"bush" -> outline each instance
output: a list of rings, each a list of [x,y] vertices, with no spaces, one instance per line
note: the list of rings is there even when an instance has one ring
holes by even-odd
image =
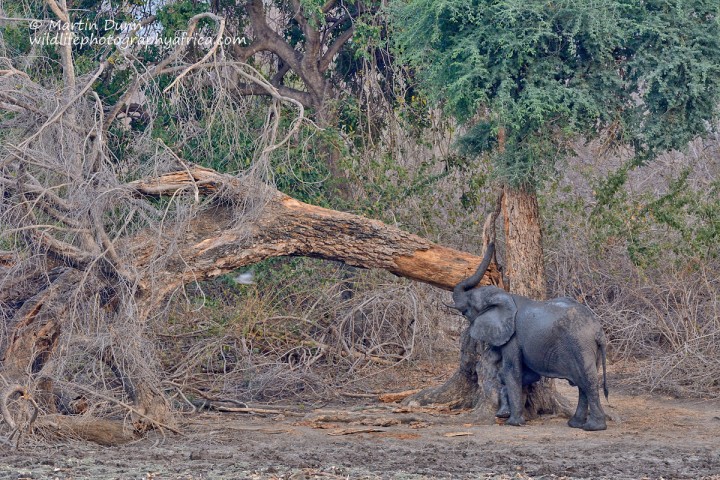
[[[676,153],[668,154],[643,167],[626,170],[620,157],[601,155],[591,145],[586,153],[570,160],[563,178],[548,189],[543,197],[547,231],[548,273],[553,294],[572,296],[588,304],[601,318],[609,335],[613,357],[629,369],[629,383],[651,390],[660,390],[675,394],[705,396],[720,393],[720,278],[720,232],[718,228],[720,163],[716,143],[695,144],[687,155]]]

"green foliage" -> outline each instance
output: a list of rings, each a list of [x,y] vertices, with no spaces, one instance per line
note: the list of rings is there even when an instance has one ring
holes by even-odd
[[[275,184],[279,190],[305,202],[326,207],[337,207],[339,199],[335,198],[333,194],[335,188],[341,179],[334,178],[330,175],[329,166],[333,148],[342,149],[338,144],[336,132],[329,128],[322,131],[317,131],[312,127],[303,127],[298,134],[297,140],[281,155],[275,155],[273,163],[273,169]]]
[[[382,36],[382,27],[377,22],[373,22],[371,18],[366,18],[365,16],[361,16],[354,22],[355,32],[353,36],[353,43],[355,47],[354,54],[355,58],[362,58],[369,60],[376,49],[383,46],[384,42]]]
[[[450,171],[448,164],[438,171],[437,161],[423,161],[411,167],[400,164],[390,151],[364,159],[366,163],[361,169],[355,169],[355,182],[364,185],[364,194],[354,206],[355,211],[367,216],[392,221],[392,216],[388,217],[388,212],[391,212],[409,198],[429,199],[432,203],[423,212],[430,212],[439,199],[432,195],[433,189],[437,182],[447,176]]]
[[[182,1],[167,2],[163,7],[158,10],[157,17],[158,22],[162,25],[162,36],[165,38],[173,38],[181,32],[187,29],[189,19],[198,14],[207,11],[209,6],[207,2],[191,0],[180,0]],[[201,21],[199,26],[208,25],[210,21],[205,22]]]
[[[670,181],[665,192],[659,195],[648,192],[631,196],[624,187],[627,177],[626,168],[610,176],[596,187],[595,192],[598,202],[590,216],[590,222],[595,233],[596,246],[622,241],[626,243],[630,259],[638,266],[656,265],[659,260],[666,260],[669,253],[697,258],[716,258],[720,249],[720,181],[713,182],[708,190],[698,191],[689,186],[688,179],[692,171],[688,167]]]
[[[534,183],[546,177],[556,159],[568,154],[568,140],[579,137],[590,139],[612,129],[614,142],[632,146],[639,160],[651,159],[657,152],[684,147],[691,138],[707,132],[708,123],[717,117],[720,92],[720,3],[704,0],[657,0],[642,2],[623,0],[597,2],[593,0],[551,1],[499,0],[415,0],[395,2],[392,11],[397,32],[395,48],[400,58],[416,69],[429,97],[461,121],[477,125],[461,145],[478,153],[494,149],[498,173],[509,183]],[[496,148],[501,130],[506,137],[503,153]]]
[[[720,3],[713,0],[654,0],[645,2],[626,1],[621,3],[623,14],[628,19],[621,24],[628,29],[624,37],[625,49],[621,58],[628,66],[623,79],[642,100],[643,104],[628,110],[629,131],[635,136],[635,147],[648,156],[665,150],[681,148],[696,135],[706,133],[710,122],[717,118],[720,93]]]

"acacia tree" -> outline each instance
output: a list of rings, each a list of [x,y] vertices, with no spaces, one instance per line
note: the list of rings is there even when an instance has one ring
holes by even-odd
[[[411,0],[394,2],[396,52],[415,70],[428,95],[468,129],[458,145],[467,152],[490,157],[503,192],[507,272],[513,292],[540,299],[546,295],[540,217],[536,192],[546,177],[557,174],[556,161],[572,153],[570,141],[603,139],[608,148],[627,148],[632,158],[626,168],[649,161],[660,152],[684,148],[691,139],[709,133],[716,122],[720,100],[720,5],[704,0],[607,1],[552,1],[529,2],[520,0],[454,1]],[[464,342],[461,370],[439,393],[475,391],[478,381],[473,365],[475,344],[470,340]],[[545,388],[528,396],[536,410],[546,408]],[[459,382],[467,386],[449,388]]]

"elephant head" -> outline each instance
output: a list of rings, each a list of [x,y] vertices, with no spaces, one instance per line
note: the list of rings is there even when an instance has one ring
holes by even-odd
[[[476,288],[488,267],[494,252],[494,244],[490,243],[482,261],[476,272],[470,277],[462,281],[454,288],[453,293],[454,308],[458,310],[471,322],[470,335],[475,339],[496,346],[504,345],[511,338],[515,331],[515,316],[517,312],[517,307],[512,297],[502,289],[492,286]]]
[[[493,286],[477,288],[467,294],[468,313],[472,315],[466,317],[471,321],[470,336],[476,340],[484,342],[496,347],[501,346],[508,342],[515,332],[515,320],[517,312],[517,306],[512,296],[503,290]]]

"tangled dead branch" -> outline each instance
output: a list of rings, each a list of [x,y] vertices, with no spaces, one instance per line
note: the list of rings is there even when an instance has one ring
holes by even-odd
[[[31,397],[26,388],[16,384],[5,387],[0,393],[0,415],[2,415],[2,421],[8,426],[11,431],[7,439],[3,441],[10,444],[17,434],[16,445],[20,444],[22,435],[31,432],[34,424],[38,417],[39,411],[39,407],[36,401]],[[28,403],[32,410],[29,415],[24,415],[28,418],[21,420],[14,417],[10,410],[10,403],[12,399],[16,394],[20,395],[19,399]],[[17,409],[21,411],[28,410],[22,406]]]
[[[140,73],[130,50],[110,50],[90,75],[77,76],[70,35],[61,33],[60,48],[62,84],[36,82],[23,69],[34,69],[32,58],[21,69],[15,59],[3,58],[0,79],[0,121],[3,133],[3,147],[0,151],[0,241],[8,250],[0,276],[3,327],[0,331],[0,352],[3,372],[11,379],[34,387],[44,410],[51,414],[63,409],[79,395],[88,395],[96,400],[96,414],[121,416],[129,412],[149,425],[166,425],[169,409],[159,386],[157,359],[145,333],[148,320],[162,303],[150,301],[162,280],[158,275],[179,257],[176,243],[196,214],[205,208],[195,184],[195,203],[186,201],[180,190],[162,205],[124,184],[128,176],[137,178],[149,172],[161,172],[178,164],[189,172],[189,165],[160,141],[154,142],[142,131],[135,133],[122,126],[131,105],[157,89],[156,80],[163,75],[177,74],[171,85],[174,101],[187,102],[198,92],[183,87],[191,73],[204,80],[199,84],[218,93],[206,108],[242,108],[237,101],[230,101],[216,61],[225,57],[220,40],[224,33],[225,18],[209,13],[193,16],[187,28],[191,37],[203,18],[216,22],[215,42],[198,61],[183,43]],[[267,91],[273,100],[265,129],[269,132],[259,149],[258,161],[244,175],[251,183],[260,184],[265,180],[267,153],[276,148],[279,134],[287,141],[303,121],[303,105],[299,105],[300,117],[286,133],[278,111],[284,102],[298,103],[282,96],[251,67],[236,62],[222,67],[235,69]],[[122,68],[138,73],[114,104],[108,104],[93,89],[99,79]],[[252,219],[264,205],[269,189],[256,188],[241,200],[234,223],[241,232],[243,218]],[[163,238],[163,249],[151,246],[144,253],[144,263],[138,264],[130,246],[138,231],[146,238]],[[73,20],[65,2],[46,1],[62,27]],[[130,155],[116,159],[111,147],[118,130],[124,133]],[[153,124],[153,106],[147,100],[143,120]],[[11,416],[5,422],[14,429]],[[202,71],[216,68],[214,75]],[[193,280],[190,272],[183,278]]]

